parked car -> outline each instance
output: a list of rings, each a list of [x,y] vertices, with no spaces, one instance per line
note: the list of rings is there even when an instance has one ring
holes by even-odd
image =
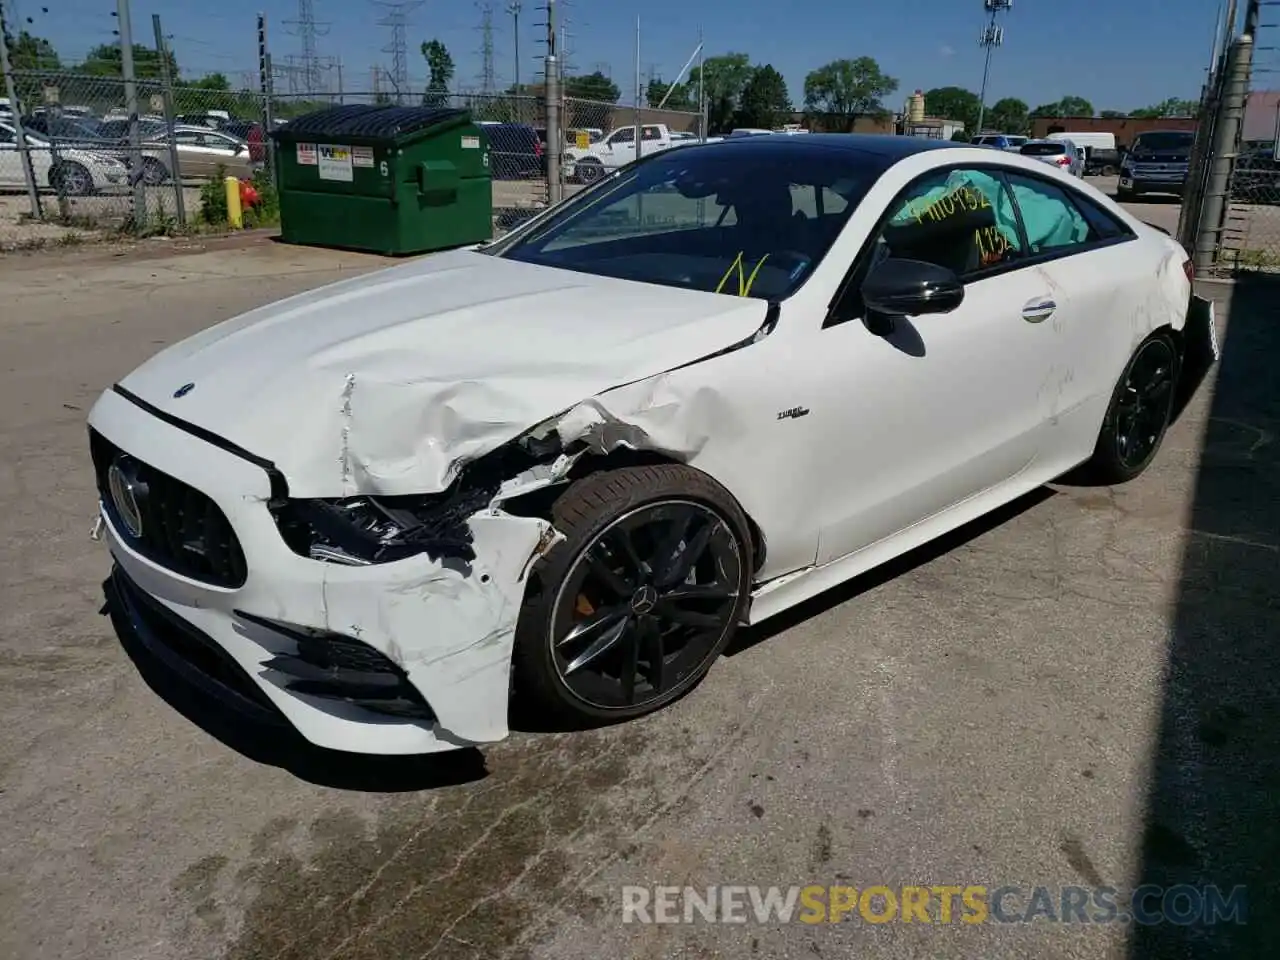
[[[972,141],[974,145],[990,147],[1006,151],[1017,152],[1020,147],[1027,142],[1029,138],[1021,135],[1005,134],[995,134],[987,133],[975,137]]]
[[[178,157],[180,177],[184,179],[205,179],[214,175],[220,166],[225,168],[227,174],[245,179],[253,175],[256,163],[249,144],[225,133],[202,127],[183,127],[174,128],[173,139]],[[144,171],[147,182],[154,184],[165,182],[171,178],[171,159],[168,152],[169,136],[167,129],[163,129],[147,139],[148,156],[144,158]]]
[[[1136,136],[1122,161],[1117,197],[1128,201],[1144,194],[1162,194],[1182,195],[1189,172],[1191,150],[1194,143],[1195,133],[1186,131],[1148,131]]]
[[[525,124],[509,123],[486,123],[479,126],[488,138],[491,174],[495,180],[528,180],[542,178],[546,172],[546,160],[543,140],[533,126]]]
[[[49,142],[38,134],[25,132],[25,140],[37,185],[76,196],[91,194],[109,188],[125,185],[128,181],[128,167],[120,160],[111,156],[84,150],[77,147],[59,145],[56,150]],[[26,183],[26,176],[17,146],[16,131],[11,122],[0,120],[0,189],[22,189]]]
[[[113,559],[105,606],[118,632],[240,712],[291,725],[313,744],[355,753],[412,754],[490,743],[505,736],[511,691],[537,714],[587,724],[634,717],[669,705],[701,680],[741,624],[756,624],[993,510],[1083,464],[1099,483],[1120,483],[1141,474],[1155,457],[1174,407],[1216,356],[1212,303],[1193,297],[1188,254],[1089,185],[1033,158],[916,138],[827,135],[696,144],[648,157],[481,248],[439,253],[263,307],[168,348],[104,392],[88,417],[103,536]]]
[[[1055,166],[1074,177],[1083,177],[1085,164],[1084,151],[1069,140],[1062,139],[1058,140],[1030,140],[1018,148],[1019,154]]]

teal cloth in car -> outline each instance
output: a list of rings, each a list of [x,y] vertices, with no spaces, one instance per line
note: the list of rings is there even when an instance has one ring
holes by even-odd
[[[1015,184],[1013,188],[1032,252],[1084,241],[1088,234],[1088,224],[1078,211],[1060,201],[1027,187]],[[998,179],[979,171],[952,171],[945,182],[912,200],[890,221],[896,226],[904,225],[941,199],[966,187],[979,191],[991,205],[997,228],[1015,248],[1019,240],[1013,203]]]

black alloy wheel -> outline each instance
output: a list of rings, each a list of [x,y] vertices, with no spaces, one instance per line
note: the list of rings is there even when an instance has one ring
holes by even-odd
[[[1136,477],[1150,465],[1160,446],[1173,412],[1181,366],[1181,357],[1177,343],[1170,332],[1162,330],[1151,335],[1138,346],[1116,385],[1091,459],[1084,467],[1083,474],[1089,481],[1105,484],[1123,483]]]
[[[575,481],[553,504],[551,521],[564,538],[534,565],[517,627],[513,660],[513,684],[517,699],[576,727],[637,717],[658,710],[680,697],[703,679],[747,612],[754,566],[749,523],[733,496],[712,478],[683,464],[657,464],[602,471]]]
[[[1117,460],[1126,471],[1140,471],[1151,461],[1167,426],[1174,397],[1175,377],[1178,365],[1176,352],[1166,337],[1147,340],[1137,351],[1126,372],[1121,393],[1117,399],[1115,438]]]
[[[613,521],[583,550],[561,586],[553,610],[550,634],[556,668],[565,687],[589,706],[604,710],[643,707],[681,686],[715,653],[733,620],[743,563],[735,537],[725,521],[711,507],[691,501],[663,501],[637,508]]]

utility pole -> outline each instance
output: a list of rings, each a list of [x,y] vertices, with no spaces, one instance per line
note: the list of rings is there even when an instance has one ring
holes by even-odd
[[[135,80],[131,23],[129,0],[117,0],[117,16],[122,60],[121,65],[129,129],[130,180],[133,186],[134,216],[134,227],[139,230],[148,220],[146,190],[143,174],[138,112],[137,91]],[[179,175],[175,169],[174,176]]]
[[[699,126],[700,138],[702,142],[706,141],[708,133],[707,126],[707,105],[705,93],[705,63],[704,52],[705,48],[702,29],[700,25],[699,30],[698,61],[699,65],[698,100]]]
[[[1003,39],[1003,28],[997,24],[997,15],[1002,12],[1010,12],[1013,0],[984,0],[984,9],[989,13],[989,20],[980,37],[979,44],[985,48],[984,70],[980,93],[980,105],[976,129],[971,136],[976,136],[982,133],[985,110],[985,102],[992,54],[995,47],[1002,45]]]
[[[519,27],[519,22],[522,6],[520,0],[514,0],[507,6],[507,12],[512,16],[513,24],[514,62],[514,84],[513,89],[518,97],[520,93],[520,63],[519,42],[520,38]]]
[[[32,217],[36,219],[42,219],[43,214],[35,177],[21,121],[23,110],[16,93],[9,56],[9,39],[8,26],[5,17],[3,0],[0,0],[0,71],[3,75],[5,93],[12,108],[11,121],[14,129],[16,145],[24,175]]]
[[[634,104],[635,128],[634,138],[635,154],[635,160],[639,161],[641,157],[642,128],[641,123],[641,44],[640,19],[637,15],[636,22],[635,47],[635,81]]]
[[[561,108],[560,67],[556,43],[556,31],[555,0],[547,0],[546,53],[544,65],[544,89],[547,135],[548,200],[552,206],[563,199],[563,185],[561,177],[561,159],[564,153],[565,139],[561,127]]]
[[[169,157],[170,179],[174,186],[176,214],[180,225],[186,225],[185,201],[179,160],[174,132],[174,105],[172,79],[169,69],[168,51],[164,38],[159,14],[153,14],[152,22],[161,78]]]

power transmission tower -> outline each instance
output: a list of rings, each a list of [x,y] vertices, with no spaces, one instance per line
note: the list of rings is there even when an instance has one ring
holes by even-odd
[[[494,52],[494,42],[493,5],[491,0],[484,0],[480,3],[481,23],[479,29],[481,33],[481,73],[479,79],[482,94],[489,96],[493,95],[496,91]]]
[[[295,20],[284,21],[284,25],[294,28],[293,32],[300,38],[301,55],[297,71],[290,69],[289,82],[291,92],[301,92],[308,95],[318,92],[322,83],[321,76],[323,68],[317,53],[317,37],[327,35],[329,23],[316,21],[314,11],[313,0],[298,0],[298,14]],[[296,89],[299,79],[304,89],[300,91]]]
[[[406,33],[408,15],[421,6],[424,0],[400,0],[396,3],[385,0],[375,0],[375,5],[383,7],[387,10],[386,16],[378,21],[378,25],[390,27],[392,32],[392,42],[387,46],[382,48],[382,52],[391,54],[392,64],[389,78],[394,88],[396,103],[401,104],[408,85],[407,40]]]

